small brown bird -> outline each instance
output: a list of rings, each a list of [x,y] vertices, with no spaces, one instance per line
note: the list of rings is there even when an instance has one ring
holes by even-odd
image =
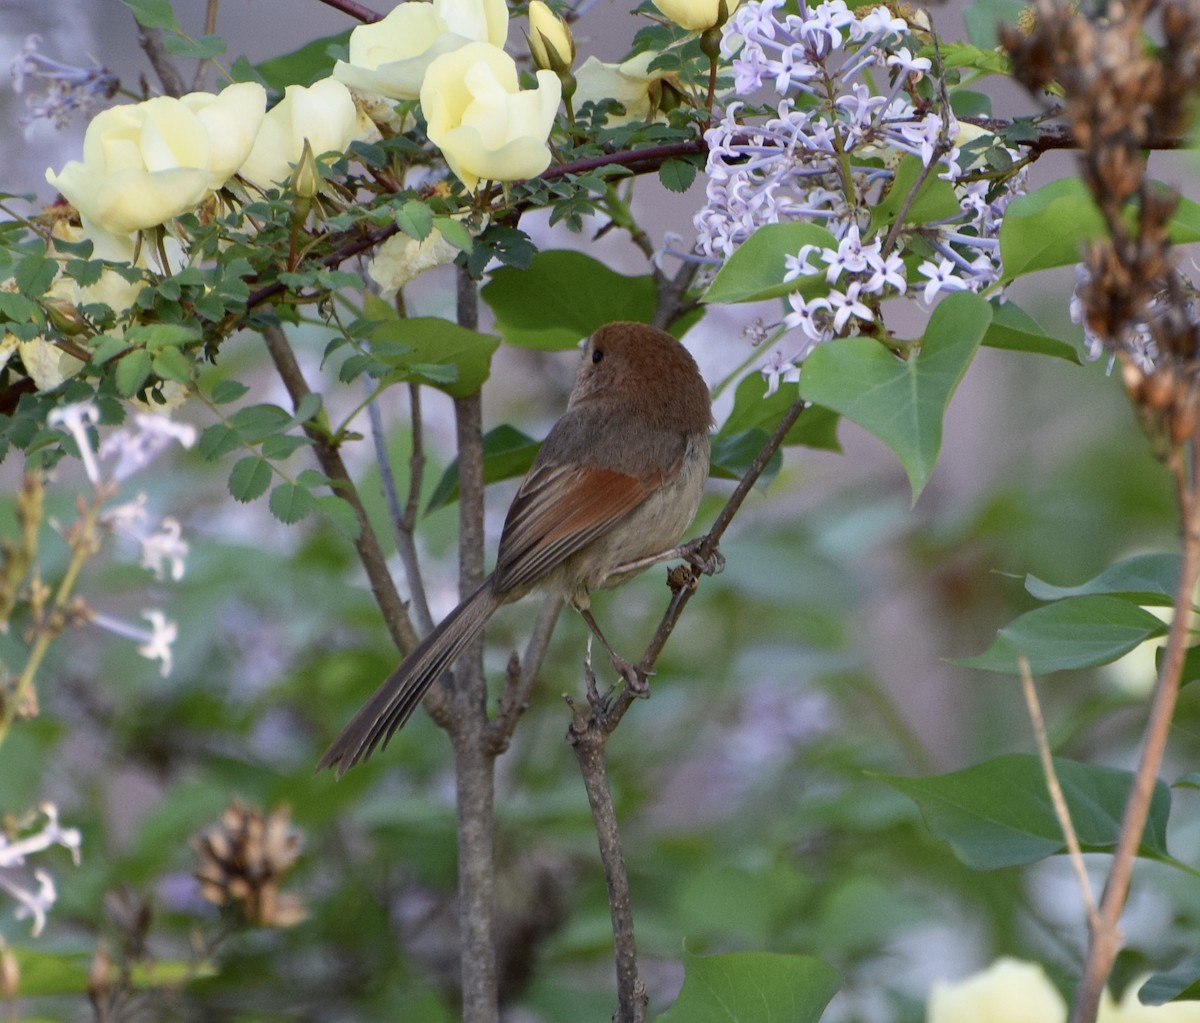
[[[670,334],[641,323],[619,322],[600,327],[588,341],[566,411],[549,433],[507,512],[494,572],[453,610],[378,688],[319,761],[317,770],[336,766],[339,775],[386,743],[416,709],[429,687],[439,679],[500,606],[536,590],[558,591],[579,610],[612,655],[588,611],[590,590],[615,586],[643,569],[615,570],[670,548],[693,521],[707,476],[712,418],[710,394],[690,353]]]

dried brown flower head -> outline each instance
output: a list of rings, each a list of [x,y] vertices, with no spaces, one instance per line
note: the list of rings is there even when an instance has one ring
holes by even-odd
[[[289,927],[305,919],[306,911],[298,897],[279,892],[280,879],[296,862],[301,846],[301,837],[290,821],[290,807],[282,806],[264,817],[261,811],[234,800],[223,813],[219,822],[207,829],[192,842],[199,859],[196,875],[205,899],[220,906],[241,903],[246,921],[260,926]]]

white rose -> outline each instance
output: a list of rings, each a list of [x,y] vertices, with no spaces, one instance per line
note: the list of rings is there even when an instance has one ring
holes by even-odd
[[[82,161],[71,161],[57,174],[48,169],[46,179],[74,205],[84,219],[105,231],[119,235],[154,227],[197,206],[208,193],[222,186],[246,158],[265,113],[266,91],[256,83],[239,83],[216,94],[192,94],[181,99],[159,97],[140,103],[115,106],[100,112],[86,129]]]
[[[544,171],[552,158],[546,142],[561,98],[561,84],[553,71],[537,71],[538,88],[520,91],[515,61],[502,50],[487,43],[473,43],[438,58],[430,65],[421,92],[421,105],[426,118],[430,140],[440,148],[451,170],[471,190],[483,179],[503,181],[532,177]]]
[[[348,62],[336,61],[333,77],[353,88],[379,94],[395,100],[418,98],[426,70],[437,57],[475,41],[486,42],[503,48],[508,34],[508,12],[505,0],[434,0],[433,4],[412,2],[401,3],[379,22],[359,26],[350,34]]]
[[[1067,1023],[1067,1007],[1063,998],[1049,981],[1040,965],[1002,957],[985,970],[958,982],[935,981],[929,996],[926,1019],[928,1023]]]
[[[426,270],[453,262],[459,250],[444,239],[435,227],[426,238],[420,241],[403,234],[395,235],[384,242],[368,266],[368,274],[380,287],[381,298],[390,299],[402,288]]]
[[[308,87],[288,86],[283,99],[266,114],[249,155],[239,170],[240,175],[261,188],[285,181],[291,176],[292,168],[300,159],[306,138],[315,157],[334,150],[340,154],[361,134],[356,106],[348,88],[332,78],[326,78]]]

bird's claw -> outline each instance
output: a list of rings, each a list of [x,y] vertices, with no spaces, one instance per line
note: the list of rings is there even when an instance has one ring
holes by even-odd
[[[701,537],[685,546],[681,553],[685,560],[697,571],[705,575],[714,575],[724,570],[726,560],[718,548],[707,549],[707,537]]]

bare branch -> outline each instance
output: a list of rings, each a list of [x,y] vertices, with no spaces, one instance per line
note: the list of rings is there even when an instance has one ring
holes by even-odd
[[[143,27],[139,23],[138,32],[138,41],[155,72],[165,95],[179,98],[189,91],[182,76],[168,55],[163,44],[161,30]]]
[[[319,0],[323,3],[365,23],[371,23],[382,20],[382,15],[355,0]]]

